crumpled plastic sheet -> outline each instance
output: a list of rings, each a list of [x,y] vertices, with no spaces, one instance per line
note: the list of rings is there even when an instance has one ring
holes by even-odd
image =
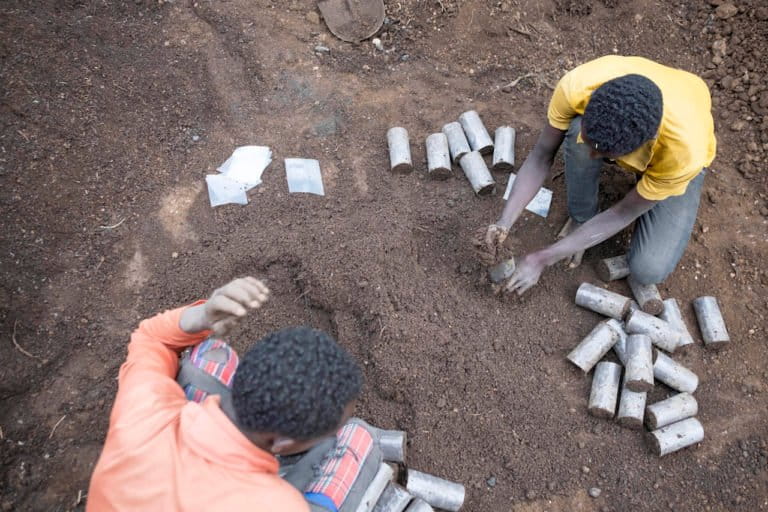
[[[263,146],[243,146],[235,149],[231,156],[217,169],[222,173],[218,175],[207,175],[206,180],[208,186],[209,198],[212,207],[231,203],[244,205],[248,202],[246,192],[261,183],[261,177],[267,166],[271,163],[272,155],[270,148]]]

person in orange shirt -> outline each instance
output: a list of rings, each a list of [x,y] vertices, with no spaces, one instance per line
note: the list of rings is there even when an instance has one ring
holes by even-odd
[[[238,279],[215,291],[209,300],[163,313],[142,322],[130,339],[127,359],[120,369],[118,387],[104,448],[92,475],[86,510],[92,512],[123,511],[321,511],[337,512],[356,489],[359,493],[358,477],[379,465],[382,458],[370,433],[353,422],[347,424],[362,386],[362,373],[353,358],[326,333],[305,327],[294,327],[268,334],[235,363],[214,336],[224,335],[250,311],[259,308],[269,297],[269,289],[260,281],[249,277]],[[213,379],[232,387],[229,393],[199,395],[202,387],[186,386],[190,399],[176,381],[181,351],[208,339],[213,344],[208,347],[228,355],[223,360],[204,363]],[[279,463],[276,457],[308,452],[317,454],[319,448],[325,455],[312,461],[309,477],[303,476],[300,489],[278,475]]]
[[[655,284],[664,280],[674,269],[685,250],[696,219],[706,169],[715,158],[716,144],[709,91],[703,80],[693,74],[639,57],[610,55],[582,64],[564,75],[556,87],[550,102],[545,125],[533,150],[521,167],[511,189],[510,196],[498,221],[480,230],[474,241],[481,260],[488,265],[499,259],[502,246],[510,229],[542,185],[549,172],[557,151],[563,142],[569,218],[558,242],[525,255],[517,261],[517,268],[504,286],[507,291],[521,294],[536,284],[544,269],[565,258],[572,267],[578,265],[585,250],[609,238],[635,221],[635,227],[628,255],[630,275],[641,284]],[[635,173],[639,178],[636,186],[622,199],[604,211],[598,213],[598,185],[604,161],[614,162],[623,170]]]

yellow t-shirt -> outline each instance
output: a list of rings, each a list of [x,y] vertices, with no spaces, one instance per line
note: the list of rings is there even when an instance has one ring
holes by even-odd
[[[617,159],[617,163],[624,169],[643,174],[636,188],[640,195],[649,200],[661,200],[671,196],[684,194],[688,184],[701,170],[712,162],[716,153],[716,144],[709,89],[701,78],[685,71],[665,66],[644,58],[610,55],[588,62],[575,68],[563,76],[556,87],[548,108],[549,125],[561,130],[567,130],[574,116],[583,114],[593,91],[609,80],[629,74],[639,74],[652,80],[660,89],[663,97],[663,115],[657,136],[633,152]]]

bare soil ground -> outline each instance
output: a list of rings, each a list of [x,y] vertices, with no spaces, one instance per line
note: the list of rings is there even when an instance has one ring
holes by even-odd
[[[201,297],[236,275],[251,274],[267,278],[275,295],[264,311],[232,339],[240,350],[268,330],[302,322],[329,330],[364,363],[368,386],[358,414],[376,424],[410,432],[410,465],[467,484],[467,511],[696,510],[768,510],[768,394],[767,295],[768,10],[762,0],[676,2],[669,0],[390,0],[381,37],[386,51],[340,42],[328,33],[311,0],[197,0],[112,2],[81,0],[4,1],[0,6],[0,213],[0,509],[62,511],[83,508],[89,478],[106,431],[116,378],[130,331],[143,316]],[[711,353],[698,346],[679,359],[702,377],[698,397],[706,441],[662,460],[650,454],[639,434],[586,414],[589,381],[563,358],[598,319],[572,303],[579,282],[597,282],[595,260],[621,252],[625,237],[618,237],[587,253],[586,264],[573,271],[553,267],[522,301],[498,299],[481,283],[469,240],[476,229],[494,220],[503,203],[499,195],[477,199],[459,172],[446,182],[429,181],[424,172],[423,138],[471,107],[478,110],[490,128],[509,123],[518,129],[518,154],[524,158],[543,122],[551,87],[573,65],[609,53],[642,55],[704,75],[712,88],[720,151],[707,181],[694,237],[678,269],[661,288],[663,295],[680,299],[695,337],[700,338],[689,301],[705,294],[718,295],[733,341],[723,352]],[[276,157],[247,206],[209,207],[203,179],[238,145],[270,145]],[[553,179],[554,208],[546,221],[527,213],[514,232],[517,254],[550,242],[566,216],[563,178]],[[282,157],[319,158],[327,196],[287,195]],[[389,174],[384,133],[393,124],[410,129],[417,170],[406,176]],[[624,176],[606,171],[606,196],[615,200],[627,184]],[[595,500],[586,493],[593,486],[603,491]]]

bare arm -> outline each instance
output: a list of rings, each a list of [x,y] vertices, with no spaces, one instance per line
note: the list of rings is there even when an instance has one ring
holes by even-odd
[[[496,225],[501,226],[508,230],[517,220],[526,206],[533,198],[541,187],[548,174],[557,151],[565,137],[565,132],[557,129],[546,123],[535,146],[522,165],[513,184],[509,198]]]
[[[556,243],[525,256],[505,288],[509,291],[515,291],[520,295],[536,283],[543,269],[578,251],[587,249],[609,238],[628,225],[638,217],[652,208],[658,202],[648,200],[639,195],[635,188],[617,203],[610,208],[594,217],[573,232]]]

